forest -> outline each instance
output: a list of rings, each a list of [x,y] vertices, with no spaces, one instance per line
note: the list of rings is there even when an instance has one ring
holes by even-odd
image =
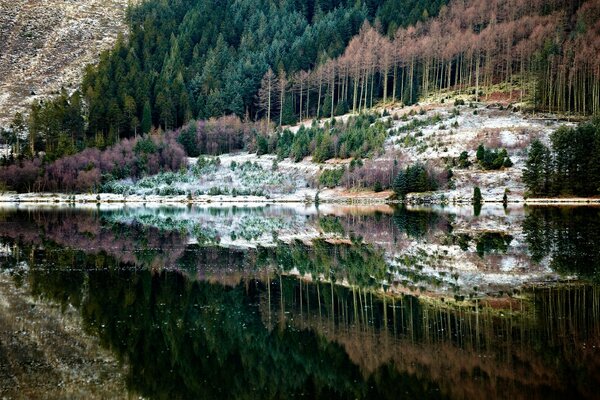
[[[366,21],[382,21],[382,30],[415,23],[437,13],[445,0],[427,1],[417,0],[352,2],[348,0],[260,1],[168,1],[152,0],[130,9],[130,38],[119,40],[113,50],[103,55],[98,65],[89,68],[83,81],[82,91],[89,108],[89,134],[101,133],[111,138],[147,133],[152,125],[168,130],[181,126],[190,119],[205,119],[230,114],[255,120],[271,113],[269,101],[258,94],[270,96],[273,106],[278,93],[279,122],[292,123],[309,103],[303,98],[310,89],[305,81],[309,71],[342,54],[348,43]],[[385,11],[395,7],[393,15]]]
[[[298,161],[310,154],[317,163],[332,157],[354,157],[361,168],[351,168],[333,181],[356,186],[373,186],[364,182],[365,169],[379,171],[370,160],[359,160],[381,152],[385,127],[364,125],[360,116],[344,126],[302,128],[297,135],[285,130],[286,125],[311,118],[327,118],[346,113],[364,114],[377,105],[412,104],[425,97],[443,97],[447,89],[470,97],[473,102],[485,100],[495,91],[506,91],[514,103],[529,104],[535,110],[586,115],[600,113],[600,6],[599,0],[497,0],[430,1],[418,0],[352,2],[344,0],[290,2],[231,0],[225,2],[181,0],[149,0],[128,9],[129,34],[119,37],[113,49],[100,55],[100,62],[87,68],[80,89],[69,94],[65,89],[53,99],[34,103],[29,115],[16,114],[10,129],[2,130],[2,140],[10,149],[0,172],[5,187],[16,190],[46,189],[67,190],[90,190],[100,182],[123,174],[101,168],[98,158],[73,171],[90,172],[77,186],[70,183],[78,178],[42,183],[41,176],[50,177],[46,170],[64,157],[74,157],[87,148],[85,155],[98,154],[150,133],[156,136],[167,132],[165,141],[175,140],[188,156],[213,155],[244,149],[259,154],[272,153]],[[486,169],[513,165],[506,155],[488,151],[478,163]],[[394,176],[380,176],[378,188],[391,188]],[[169,159],[157,169],[172,170]]]

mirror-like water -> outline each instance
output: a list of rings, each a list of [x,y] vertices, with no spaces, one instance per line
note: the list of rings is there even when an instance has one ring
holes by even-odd
[[[203,398],[396,398],[406,396],[421,398],[593,398],[600,379],[600,275],[600,208],[550,208],[508,209],[485,207],[477,218],[470,209],[394,209],[387,207],[251,207],[29,208],[21,206],[0,209],[0,317],[4,326],[0,336],[0,394],[9,397],[92,397]]]

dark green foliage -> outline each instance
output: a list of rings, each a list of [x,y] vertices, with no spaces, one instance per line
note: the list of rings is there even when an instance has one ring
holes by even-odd
[[[431,175],[424,166],[420,164],[418,164],[407,167],[404,171],[400,171],[395,179],[393,188],[395,192],[400,198],[404,199],[407,193],[432,191],[438,189],[438,183]]]
[[[485,154],[485,147],[482,145],[484,144],[480,144],[477,149],[476,153],[476,157],[478,161],[480,161],[484,160]]]
[[[384,1],[375,1],[373,10],[351,0],[345,0],[319,4],[319,17],[315,19],[313,2],[234,1],[214,2],[148,0],[130,8],[128,17],[130,32],[129,39],[119,38],[112,51],[102,54],[98,65],[87,69],[83,84],[83,92],[90,106],[90,132],[107,134],[111,127],[119,137],[133,135],[134,119],[141,122],[142,132],[147,132],[151,125],[172,129],[182,125],[193,117],[201,119],[228,114],[257,116],[258,110],[255,99],[262,77],[270,66],[275,72],[282,69],[289,75],[297,71],[313,69],[322,55],[333,57],[340,55],[348,42],[366,19],[372,19]],[[295,121],[294,98],[286,95],[282,123],[291,123]]]
[[[31,149],[33,140],[34,155],[39,151],[44,151],[48,160],[54,160],[74,153],[79,149],[83,149],[87,145],[85,136],[81,94],[76,90],[70,97],[64,88],[58,97],[45,102],[34,103],[31,109],[28,140],[27,146]]]
[[[334,169],[326,169],[322,171],[319,177],[319,181],[320,185],[327,187],[332,188],[339,186],[342,177],[344,173],[344,168],[338,168]]]
[[[442,227],[447,226],[447,224],[441,224],[442,220],[440,214],[431,211],[415,210],[408,210],[405,206],[401,206],[395,210],[393,220],[399,231],[405,233],[408,237],[415,238],[421,238],[430,232]]]
[[[474,210],[474,214],[475,216],[479,216],[482,208],[482,200],[483,200],[480,188],[475,186],[472,201],[473,206]]]
[[[509,246],[513,239],[511,235],[495,232],[485,232],[477,237],[476,242],[476,251],[481,258],[486,254],[497,252],[506,252]]]
[[[144,104],[144,106],[142,116],[142,121],[141,126],[143,135],[144,134],[149,133],[152,127],[152,119],[150,103],[147,99]]]
[[[181,132],[177,140],[184,148],[186,152],[189,157],[198,157],[200,154],[197,142],[196,122],[192,120],[186,127],[182,128]]]
[[[338,217],[332,216],[324,216],[326,217],[319,218],[318,222],[321,229],[326,233],[333,233],[343,235],[345,234],[345,230]]]
[[[256,152],[258,156],[269,153],[268,142],[268,141],[266,137],[262,135],[258,135],[257,137],[256,144]]]
[[[550,255],[550,267],[555,271],[569,275],[575,274],[600,282],[600,228],[600,214],[597,208],[591,207],[545,207],[529,207],[526,219],[523,223],[523,229],[531,256],[535,261],[540,261]]]
[[[596,196],[600,194],[600,120],[596,120],[582,124],[575,128],[561,127],[551,135],[552,150],[549,149],[539,141],[533,141],[528,151],[528,156],[523,174],[523,179],[530,195],[541,196],[560,196],[564,195],[585,196]]]
[[[367,157],[383,150],[383,145],[387,135],[384,124],[379,121],[375,122],[375,115],[361,115],[350,119],[344,124],[340,123],[328,125],[322,128],[315,125],[309,128],[302,125],[294,135],[288,129],[279,134],[274,148],[268,150],[276,152],[279,157],[283,158],[290,157],[297,162],[307,156],[312,155],[314,162],[323,162],[333,157],[346,158],[350,157],[359,158]]]
[[[463,151],[460,155],[458,159],[458,167],[461,168],[467,168],[471,166],[473,164],[472,163],[469,159],[468,153],[467,151]]]
[[[321,163],[333,157],[334,153],[334,145],[330,134],[326,131],[319,131],[314,139],[315,149],[313,152],[313,161],[316,162]]]
[[[409,25],[414,24],[419,21],[424,21],[428,18],[437,15],[441,7],[447,4],[449,0],[429,0],[425,1],[421,0],[386,0],[376,14],[382,25],[383,32],[386,32],[389,36],[393,36],[399,27],[405,27]]]
[[[476,205],[481,204],[483,199],[482,196],[481,191],[479,187],[475,187],[473,196],[472,203]]]
[[[514,165],[508,156],[506,149],[497,150],[487,149],[481,144],[477,148],[476,156],[480,166],[486,170],[495,170],[503,168],[503,167],[508,168]]]
[[[523,174],[523,181],[527,187],[529,194],[536,196],[539,195],[546,195],[550,193],[551,166],[551,154],[549,149],[539,140],[533,140],[528,151],[528,156]]]

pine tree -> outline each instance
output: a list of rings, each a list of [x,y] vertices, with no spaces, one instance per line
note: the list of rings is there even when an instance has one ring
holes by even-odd
[[[482,145],[484,144],[480,144],[477,149],[476,154],[476,156],[477,160],[481,162],[484,161],[485,157],[485,147]]]
[[[549,194],[549,184],[550,154],[549,150],[541,141],[536,139],[532,142],[528,151],[524,172],[523,170],[523,181],[527,187],[528,191],[531,195],[539,195],[543,196]]]

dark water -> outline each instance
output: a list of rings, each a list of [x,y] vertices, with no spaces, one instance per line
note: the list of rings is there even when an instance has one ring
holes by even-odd
[[[83,332],[96,338],[123,364],[125,385],[129,395],[167,399],[232,398],[595,398],[600,380],[600,274],[600,209],[591,208],[541,208],[493,212],[473,218],[471,210],[331,209],[241,208],[123,209],[101,211],[94,209],[5,209],[0,212],[1,270],[19,287],[41,300],[77,311]],[[10,344],[2,343],[2,351],[10,351]]]

